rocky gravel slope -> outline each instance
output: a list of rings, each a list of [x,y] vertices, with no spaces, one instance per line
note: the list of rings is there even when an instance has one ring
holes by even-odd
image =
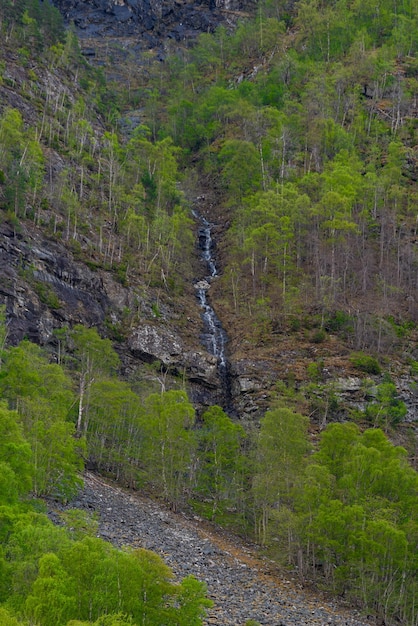
[[[215,602],[204,623],[221,626],[244,626],[248,620],[255,620],[264,626],[298,626],[319,625],[350,626],[369,626],[378,623],[371,618],[364,618],[356,611],[308,593],[298,587],[295,581],[281,578],[271,570],[268,562],[258,557],[256,551],[198,519],[191,519],[166,509],[161,505],[136,493],[126,491],[87,472],[84,488],[76,500],[68,504],[67,508],[78,508],[97,513],[100,519],[99,536],[118,546],[127,545],[149,549],[161,555],[179,579],[191,574],[207,583],[209,597]],[[50,512],[51,519],[59,520],[59,509],[54,504]]]

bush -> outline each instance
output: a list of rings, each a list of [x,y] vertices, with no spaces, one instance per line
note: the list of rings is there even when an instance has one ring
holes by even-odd
[[[326,334],[325,330],[321,329],[316,330],[311,337],[311,341],[314,343],[322,343],[326,338]]]
[[[350,361],[354,367],[361,371],[371,374],[376,374],[376,375],[381,373],[381,368],[376,358],[365,354],[361,352],[353,353],[350,357]]]
[[[349,333],[353,332],[353,321],[350,315],[342,311],[336,311],[326,319],[324,325],[325,330],[329,332],[340,332]]]

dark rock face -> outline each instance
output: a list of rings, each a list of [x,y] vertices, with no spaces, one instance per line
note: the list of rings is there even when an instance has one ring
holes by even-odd
[[[79,37],[137,37],[144,48],[157,46],[165,39],[173,39],[179,42],[192,39],[201,32],[211,32],[222,22],[233,20],[237,13],[248,10],[254,2],[250,0],[89,0],[52,0],[56,7],[60,10],[67,21],[74,23]]]
[[[16,234],[6,222],[0,225],[0,271],[2,275],[0,286],[0,302],[6,305],[8,324],[8,338],[10,343],[15,344],[25,337],[36,342],[47,343],[51,340],[53,331],[66,323],[71,324],[81,323],[91,326],[100,325],[104,320],[110,302],[103,289],[102,281],[99,275],[91,271],[84,265],[75,261],[62,244],[46,239],[38,233],[31,237],[24,233]]]

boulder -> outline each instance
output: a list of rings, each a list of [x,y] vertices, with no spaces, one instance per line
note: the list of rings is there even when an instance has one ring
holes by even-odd
[[[131,333],[128,339],[128,345],[131,351],[142,359],[147,360],[151,362],[157,360],[167,367],[178,363],[183,351],[181,340],[173,331],[164,326],[156,326],[148,324],[144,324],[135,328]]]
[[[335,383],[337,391],[341,393],[353,393],[357,392],[361,389],[362,385],[362,379],[358,377],[348,377],[346,378],[337,378]]]

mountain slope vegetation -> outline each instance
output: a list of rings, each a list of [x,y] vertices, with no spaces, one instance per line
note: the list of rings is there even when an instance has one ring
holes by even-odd
[[[0,598],[2,617],[10,625],[202,623],[206,601],[204,585],[191,578],[172,585],[170,571],[150,553],[119,553],[91,536],[72,538],[47,522],[35,497],[73,498],[84,463],[130,486],[155,492],[174,508],[187,507],[257,540],[279,564],[296,572],[302,584],[312,580],[390,623],[416,624],[417,566],[416,558],[418,479],[412,464],[416,450],[417,298],[416,55],[417,8],[414,2],[378,3],[261,2],[253,20],[240,21],[235,30],[202,34],[193,46],[180,46],[163,63],[146,54],[140,66],[131,65],[130,83],[111,83],[103,71],[85,62],[72,28],[65,30],[61,16],[48,2],[1,0],[0,113],[1,299],[3,303],[0,340],[1,441],[0,445],[2,538]],[[191,384],[184,370],[154,358],[138,362],[127,348],[133,329],[152,322],[153,329],[167,326],[183,336],[191,352],[199,341],[199,313],[192,286],[196,271],[192,206],[199,195],[206,215],[216,223],[222,273],[211,287],[211,298],[227,331],[237,417],[205,402],[197,412],[188,394]],[[239,388],[249,387],[257,419],[240,419]],[[356,387],[354,401],[342,393],[348,381]],[[139,586],[151,603],[131,599]],[[250,369],[259,367],[265,377],[252,382]],[[104,562],[112,574],[103,590]]]

